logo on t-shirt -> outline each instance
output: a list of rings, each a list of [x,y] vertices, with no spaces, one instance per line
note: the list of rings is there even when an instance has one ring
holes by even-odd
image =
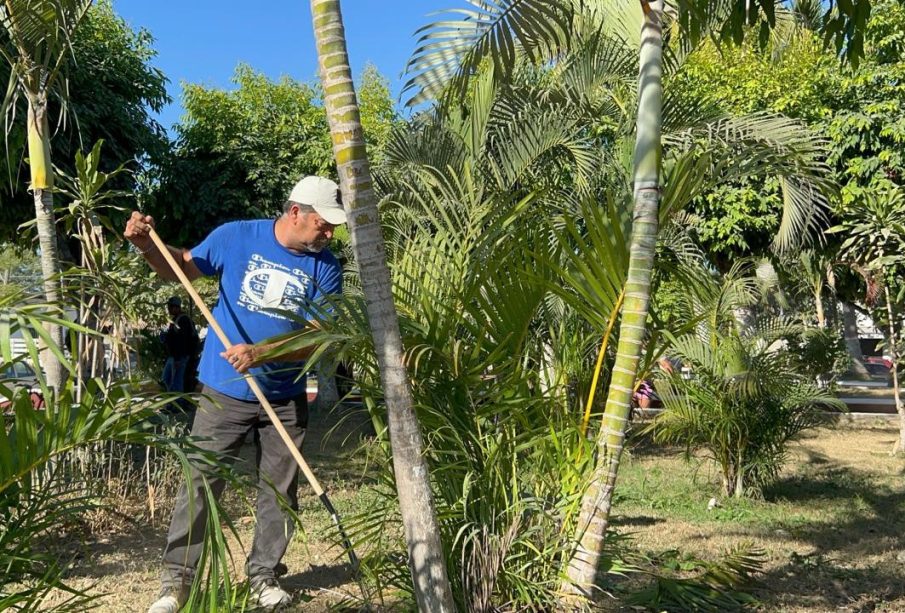
[[[252,254],[246,268],[238,300],[239,305],[253,312],[259,312],[272,318],[287,319],[283,316],[265,309],[282,309],[301,314],[310,281],[310,277],[302,270],[289,268],[279,263],[269,261],[257,254]]]

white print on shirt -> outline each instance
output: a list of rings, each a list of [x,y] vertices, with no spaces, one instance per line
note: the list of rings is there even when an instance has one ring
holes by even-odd
[[[269,261],[257,254],[253,254],[247,265],[238,301],[239,305],[250,311],[260,313],[276,319],[288,319],[284,316],[262,309],[284,309],[300,314],[311,278],[301,269],[291,269],[281,264]]]

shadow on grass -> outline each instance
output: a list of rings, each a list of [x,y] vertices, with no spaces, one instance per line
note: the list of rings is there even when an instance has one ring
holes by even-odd
[[[760,578],[765,589],[759,595],[766,605],[792,602],[811,605],[819,610],[872,611],[879,605],[896,601],[896,606],[905,606],[899,599],[905,598],[902,564],[895,555],[905,547],[902,536],[905,531],[905,492],[880,483],[869,474],[855,468],[838,466],[818,455],[817,464],[822,464],[817,474],[795,476],[778,481],[764,491],[765,499],[772,502],[788,501],[813,505],[847,505],[844,513],[838,513],[822,521],[812,521],[788,529],[794,539],[807,542],[814,547],[813,553],[807,555],[791,554],[786,562]],[[878,608],[883,611],[904,610],[899,608]]]
[[[281,585],[288,590],[293,591],[316,592],[346,585],[356,580],[349,564],[338,563],[331,565],[312,565],[301,573],[288,574],[280,579]]]
[[[789,562],[757,577],[761,588],[752,591],[762,603],[765,611],[780,611],[791,605],[808,608],[815,611],[866,612],[871,611],[902,611],[905,604],[905,584],[896,569],[872,567],[855,569],[846,567],[844,560],[818,556],[792,556]]]
[[[163,545],[165,541],[165,530],[161,528],[141,528],[99,540],[84,542],[67,542],[64,548],[71,551],[74,561],[67,573],[67,579],[78,578],[85,578],[103,580],[111,576],[119,576],[126,570],[132,571],[138,569],[147,568],[157,571],[160,567]],[[100,585],[99,592],[112,591],[111,587]]]
[[[667,520],[660,518],[648,516],[619,516],[617,515],[612,517],[612,523],[614,526],[625,527],[632,527],[649,526],[663,523]]]

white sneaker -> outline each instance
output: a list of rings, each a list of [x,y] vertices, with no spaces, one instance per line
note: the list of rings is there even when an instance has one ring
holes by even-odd
[[[269,610],[273,610],[279,607],[285,606],[290,604],[292,599],[289,593],[282,589],[274,578],[269,578],[256,583],[251,589],[252,600],[256,605]]]
[[[159,599],[151,605],[147,613],[178,613],[186,602],[188,600],[189,590],[185,589],[171,590],[163,593]]]

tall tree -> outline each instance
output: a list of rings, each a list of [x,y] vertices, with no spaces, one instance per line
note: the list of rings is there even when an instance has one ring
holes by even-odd
[[[562,590],[592,599],[600,560],[603,553],[605,536],[635,383],[645,334],[650,298],[650,285],[658,228],[660,185],[663,49],[663,1],[656,0],[645,7],[641,33],[639,85],[633,184],[635,198],[628,270],[616,358],[612,373],[605,411],[597,439],[598,457],[589,486],[584,494],[578,524],[577,547],[569,564]]]
[[[339,0],[312,0],[311,7],[325,103],[352,243],[358,265],[381,376],[387,410],[396,485],[409,553],[409,561],[416,598],[420,611],[433,613],[452,612],[454,607],[431,489],[430,476],[423,453],[423,438],[415,413],[397,315],[393,301],[391,282],[379,219],[375,189],[371,176],[358,105],[349,64]]]
[[[69,118],[54,123],[53,118],[59,116],[63,104],[58,97],[51,96],[48,102],[53,134],[54,166],[71,175],[76,172],[73,161],[78,151],[89,149],[100,138],[105,142],[101,170],[109,172],[123,164],[134,164],[135,160],[158,159],[169,145],[165,131],[151,115],[169,101],[166,91],[166,78],[160,70],[151,65],[155,55],[152,36],[147,30],[134,29],[114,11],[110,0],[100,0],[91,6],[72,38],[72,51],[68,71],[68,96],[65,101]],[[6,145],[0,152],[0,238],[15,242],[22,234],[18,226],[34,217],[33,199],[26,196],[23,161],[26,156],[25,124],[11,124]],[[140,175],[122,172],[113,183],[117,189],[134,192]],[[15,111],[17,116],[26,116],[28,102],[21,96]],[[0,62],[0,81],[8,80],[10,67]]]
[[[49,97],[54,94],[63,96],[66,64],[71,52],[73,34],[89,8],[92,0],[7,0],[0,7],[0,21],[9,36],[11,48],[0,47],[0,51],[11,67],[11,83],[26,99],[28,108],[27,117],[27,141],[36,226],[40,247],[45,296],[49,303],[59,304],[61,295],[58,276],[60,269],[53,205],[53,166],[51,152],[51,135],[48,107]],[[43,351],[43,364],[48,384],[58,390],[65,376],[64,366],[52,351]],[[63,347],[63,330],[59,325],[48,324],[48,333],[57,346]]]

